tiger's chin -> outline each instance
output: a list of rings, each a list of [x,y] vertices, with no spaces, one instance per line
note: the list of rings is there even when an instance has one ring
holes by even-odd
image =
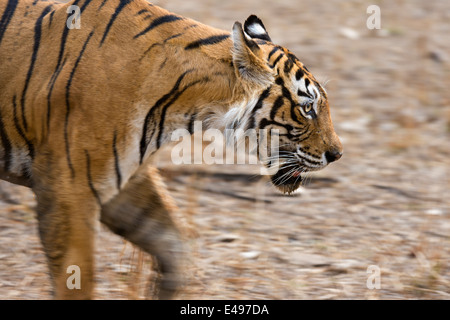
[[[280,191],[285,194],[290,194],[297,190],[300,186],[302,182],[301,170],[294,170],[287,168],[281,167],[275,174],[271,176],[271,181],[274,186]]]

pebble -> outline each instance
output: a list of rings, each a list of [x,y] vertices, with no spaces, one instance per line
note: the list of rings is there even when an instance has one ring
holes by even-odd
[[[255,259],[259,257],[261,253],[260,251],[249,251],[247,252],[241,252],[240,254],[243,258],[250,259]]]
[[[435,209],[437,208],[433,209],[430,209],[425,211],[425,214],[432,215],[443,215],[443,210],[439,209]]]
[[[341,35],[349,39],[355,40],[360,38],[360,37],[359,33],[355,30],[351,28],[345,27],[344,27],[339,30],[339,31]]]

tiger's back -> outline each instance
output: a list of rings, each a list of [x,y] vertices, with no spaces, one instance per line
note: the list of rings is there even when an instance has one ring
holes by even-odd
[[[208,128],[237,129],[281,130],[279,137],[282,148],[278,161],[282,163],[272,177],[273,184],[284,192],[291,192],[300,186],[302,172],[320,169],[341,157],[342,147],[332,125],[326,92],[297,58],[285,48],[273,44],[262,23],[255,15],[248,18],[244,25],[235,22],[231,33],[210,27],[167,11],[142,0],[112,0],[108,1],[74,0],[67,4],[44,1],[18,0],[0,0],[0,179],[31,187],[36,195],[40,236],[47,258],[56,298],[91,298],[93,285],[94,243],[95,224],[98,219],[112,230],[156,257],[163,276],[159,297],[170,298],[179,284],[180,257],[184,252],[176,227],[169,214],[176,209],[151,161],[151,156],[163,145],[169,141],[174,130],[184,128],[192,134],[194,121],[203,121]],[[81,271],[81,290],[71,290],[66,285],[67,267],[77,265]],[[80,29],[72,28],[71,18],[75,11],[80,13]],[[260,160],[271,167],[276,161],[272,157]]]
[[[98,155],[97,166],[110,150],[103,150],[102,146],[111,145],[114,140],[118,148],[130,148],[125,154],[133,153],[142,133],[140,127],[132,128],[129,124],[143,121],[145,111],[135,106],[141,102],[151,106],[160,98],[156,93],[169,91],[171,85],[162,69],[169,74],[183,73],[180,67],[188,70],[195,59],[190,59],[188,51],[182,53],[187,56],[180,62],[177,53],[158,47],[160,43],[177,41],[180,34],[177,30],[184,30],[183,37],[195,38],[195,33],[218,32],[214,29],[175,15],[143,1],[122,1],[116,2],[74,1],[72,5],[78,5],[81,12],[81,29],[71,29],[67,27],[69,5],[39,1],[3,1],[3,23],[6,27],[0,37],[0,59],[1,117],[3,124],[3,174],[19,177],[22,184],[31,185],[32,165],[35,154],[40,148],[50,144],[60,146],[52,151],[56,157],[67,158],[71,174],[75,175],[76,160],[70,155],[91,149]],[[151,32],[152,42],[142,41],[143,32],[150,33],[148,19],[160,24],[157,32]],[[151,78],[151,90],[142,87]],[[127,18],[133,15],[134,21]]]

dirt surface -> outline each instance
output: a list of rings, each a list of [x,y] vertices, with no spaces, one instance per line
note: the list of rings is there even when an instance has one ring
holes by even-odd
[[[381,30],[369,30],[366,26],[368,1],[302,1],[298,0],[192,1],[171,0],[154,2],[170,10],[219,28],[230,29],[235,20],[242,21],[253,12],[262,18],[273,40],[295,52],[321,82],[326,82],[334,123],[345,149],[343,158],[322,171],[310,175],[303,187],[292,196],[282,196],[262,177],[257,176],[257,166],[174,166],[164,152],[158,156],[157,162],[180,209],[177,215],[190,253],[186,260],[184,272],[186,284],[177,297],[184,299],[450,299],[450,40],[450,1],[373,1],[381,7]],[[45,259],[37,233],[34,196],[28,189],[0,182],[0,299],[50,299],[51,295]],[[96,299],[135,299],[148,297],[144,288],[154,275],[150,258],[99,225],[97,244]],[[380,269],[380,289],[370,290],[367,285],[374,284],[369,265]]]

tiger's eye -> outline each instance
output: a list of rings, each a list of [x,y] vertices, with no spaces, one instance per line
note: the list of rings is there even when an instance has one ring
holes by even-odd
[[[303,107],[305,113],[309,113],[312,109],[312,105],[310,104],[306,105]]]

